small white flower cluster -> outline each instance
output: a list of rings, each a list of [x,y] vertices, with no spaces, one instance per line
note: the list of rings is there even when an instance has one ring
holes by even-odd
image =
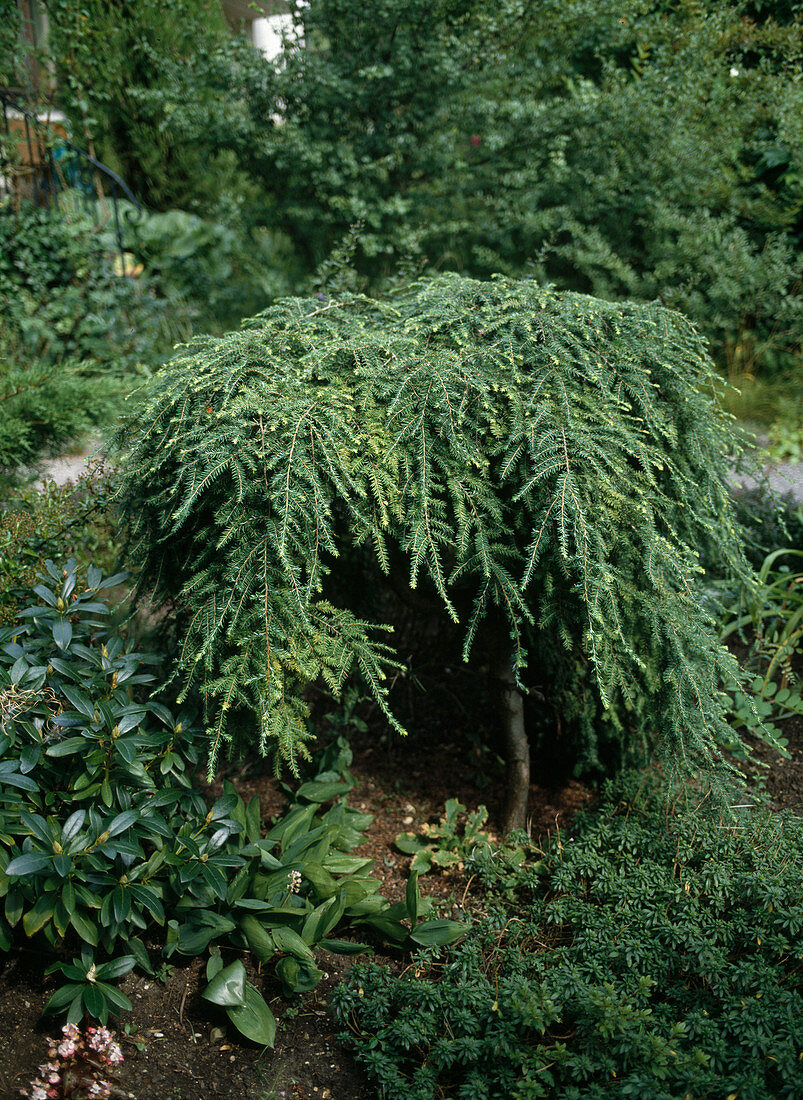
[[[302,882],[302,877],[301,872],[297,870],[292,870],[289,875],[289,889],[291,893],[298,893],[300,890]]]
[[[124,1061],[122,1050],[106,1027],[88,1027],[84,1036],[75,1024],[66,1024],[62,1029],[62,1039],[58,1041],[50,1039],[48,1053],[51,1060],[39,1066],[39,1076],[32,1081],[28,1089],[21,1089],[21,1095],[29,1100],[52,1100],[75,1095],[77,1088],[91,1100],[107,1100],[111,1093],[112,1083],[106,1077],[106,1069]]]

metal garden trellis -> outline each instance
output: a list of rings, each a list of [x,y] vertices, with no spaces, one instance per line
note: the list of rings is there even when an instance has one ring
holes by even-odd
[[[76,196],[99,230],[112,218],[116,253],[122,275],[126,272],[125,223],[132,227],[144,212],[143,207],[120,176],[86,151],[75,145],[0,88],[0,198],[14,198],[18,201],[31,201],[40,208],[57,209],[60,196],[69,191]],[[123,199],[130,205],[122,206]],[[99,209],[103,216],[97,219]]]

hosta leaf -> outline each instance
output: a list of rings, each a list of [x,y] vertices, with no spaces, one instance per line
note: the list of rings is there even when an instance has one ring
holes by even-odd
[[[366,943],[324,938],[319,943],[320,948],[333,953],[347,955],[353,955],[365,953],[372,953],[373,949]]]
[[[242,962],[238,960],[218,972],[202,993],[203,998],[224,1007],[241,1007],[245,1005],[245,992],[246,978],[245,969]]]
[[[313,780],[303,784],[298,788],[297,796],[316,803],[323,803],[346,794],[352,789],[353,784],[341,781],[322,782]]]
[[[228,1010],[229,1019],[238,1031],[253,1042],[262,1046],[273,1047],[275,1039],[276,1027],[276,1020],[267,1004],[254,986],[249,983],[245,988],[245,1004],[241,1007],[233,1008]]]
[[[276,946],[273,938],[258,919],[247,914],[240,921],[240,926],[245,936],[250,950],[260,962],[264,962],[271,958],[276,952]]]
[[[322,976],[322,972],[311,962],[302,962],[293,957],[285,957],[278,962],[276,968],[277,975],[283,983],[285,994],[289,995],[309,992],[317,986]]]
[[[277,927],[271,931],[276,944],[280,950],[303,960],[312,960],[314,956],[310,948],[298,934],[288,927]]]
[[[419,923],[410,934],[411,940],[423,946],[444,946],[454,942],[466,933],[469,926],[464,922],[449,920],[434,920]]]

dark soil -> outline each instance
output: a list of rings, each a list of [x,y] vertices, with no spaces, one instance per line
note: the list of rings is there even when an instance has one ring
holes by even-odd
[[[263,1051],[240,1041],[224,1019],[198,995],[203,982],[202,960],[172,960],[161,981],[131,974],[120,984],[135,1006],[117,1030],[126,1057],[118,1075],[118,1098],[138,1100],[376,1100],[376,1091],[338,1041],[326,1008],[331,991],[355,959],[321,953],[325,977],[315,992],[293,1003],[284,1000],[270,966],[250,974],[279,1020],[275,1050]],[[503,780],[493,752],[484,746],[493,742],[492,732],[483,726],[490,711],[468,682],[455,679],[426,693],[426,710],[410,738],[402,739],[374,728],[350,738],[356,756],[351,769],[357,782],[349,804],[376,815],[359,853],[372,857],[386,897],[396,901],[403,894],[410,862],[394,848],[395,835],[438,819],[448,798],[456,797],[471,810],[482,802],[490,809],[490,829],[498,828],[503,802]],[[55,1023],[40,1023],[41,1009],[59,982],[43,973],[50,960],[25,949],[0,961],[0,1100],[16,1098],[46,1058],[46,1036],[59,1031]],[[787,761],[762,745],[755,746],[756,763],[749,768],[753,782],[763,784],[776,808],[803,809],[803,722],[796,719],[784,724],[792,759]],[[531,785],[529,801],[530,831],[536,837],[566,826],[576,812],[594,798],[591,789],[577,780],[556,777],[552,784]],[[246,800],[257,793],[264,821],[281,813],[286,801],[281,785],[257,762],[228,774]],[[448,916],[472,907],[471,885],[460,867],[450,873],[425,875],[421,884]],[[402,958],[381,955],[380,960],[401,969]],[[422,706],[422,695],[411,687],[411,702]]]

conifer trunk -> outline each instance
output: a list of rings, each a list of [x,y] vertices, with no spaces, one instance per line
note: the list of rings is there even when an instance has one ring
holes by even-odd
[[[515,649],[509,644],[502,649],[502,657],[497,669],[497,676],[501,685],[503,726],[505,735],[505,751],[507,767],[506,799],[503,828],[505,833],[525,827],[526,823],[530,777],[530,750],[524,722],[523,697],[517,685],[515,669]]]

